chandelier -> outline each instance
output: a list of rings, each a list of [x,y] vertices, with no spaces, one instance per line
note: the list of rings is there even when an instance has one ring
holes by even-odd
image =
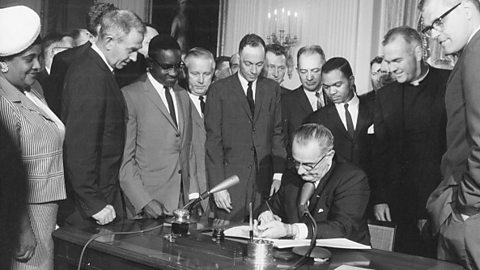
[[[299,17],[297,12],[292,12],[289,10],[286,11],[283,7],[279,13],[275,8],[273,12],[268,12],[267,16],[268,20],[267,27],[267,44],[276,44],[280,45],[284,47],[288,50],[296,45],[300,38],[299,36],[301,29],[301,25],[299,22]]]

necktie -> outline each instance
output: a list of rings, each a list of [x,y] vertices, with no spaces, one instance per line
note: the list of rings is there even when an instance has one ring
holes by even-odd
[[[323,106],[320,94],[320,90],[315,92],[315,96],[317,97],[317,110],[323,107]]]
[[[173,100],[168,87],[164,86],[165,91],[165,95],[166,97],[169,109],[169,112],[172,118],[174,123],[175,123],[175,126],[178,126],[175,112],[175,108],[174,105]]]
[[[203,96],[199,96],[200,104],[200,106],[202,114],[204,113],[205,107],[204,97]]]
[[[348,109],[348,103],[346,103],[345,105],[344,103],[345,110],[346,122],[347,126],[347,130],[350,136],[353,138],[354,134],[354,127],[351,115]]]
[[[253,96],[252,83],[254,82],[248,82],[247,95],[247,99],[253,118],[254,112],[254,101]]]

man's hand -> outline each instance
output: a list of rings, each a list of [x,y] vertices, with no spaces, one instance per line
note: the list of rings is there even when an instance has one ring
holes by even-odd
[[[115,210],[112,205],[107,204],[102,210],[92,216],[96,221],[97,224],[101,225],[105,225],[113,221],[116,217],[116,215]]]
[[[292,225],[286,224],[281,222],[281,221],[276,220],[266,224],[262,224],[257,227],[259,237],[264,238],[272,238],[276,239],[281,238],[288,236],[289,232],[289,226],[293,226]]]
[[[258,216],[258,220],[260,224],[265,224],[269,223],[273,221],[281,221],[281,218],[278,216],[273,214],[271,211],[268,210],[263,212]]]
[[[37,243],[32,229],[30,223],[30,221],[27,214],[25,214],[25,217],[23,217],[22,225],[21,225],[18,243],[18,245],[15,251],[15,259],[22,262],[26,262],[32,258],[35,253]]]
[[[162,203],[154,199],[152,199],[148,204],[144,206],[143,211],[149,218],[153,218],[156,219],[165,215],[171,215],[171,213],[166,209]]]
[[[223,190],[216,193],[214,193],[214,200],[218,208],[223,209],[229,213],[231,212],[232,208],[230,195],[228,191],[227,190]]]
[[[384,203],[380,203],[382,204],[378,204],[374,205],[374,214],[375,218],[379,221],[386,221],[391,222],[391,218],[390,211],[388,204]]]
[[[281,184],[281,180],[273,179],[273,181],[271,185],[270,193],[270,197],[280,189]]]

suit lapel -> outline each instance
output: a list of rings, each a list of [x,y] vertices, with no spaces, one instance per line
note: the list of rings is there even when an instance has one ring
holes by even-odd
[[[354,139],[350,137],[350,135],[346,129],[345,126],[340,117],[340,113],[337,109],[334,103],[333,105],[329,105],[328,110],[329,119],[330,119],[334,122],[333,126],[338,128],[343,136],[347,139],[350,140]]]
[[[370,124],[368,121],[369,117],[369,113],[368,109],[367,104],[363,103],[362,100],[359,100],[359,105],[357,123],[356,127],[355,129],[354,138],[355,140],[366,127],[367,129],[369,124]]]
[[[245,93],[238,77],[238,75],[234,75],[236,76],[231,76],[233,84],[233,88],[232,91],[234,95],[236,95],[239,102],[242,108],[245,112],[251,121],[252,119],[253,121],[252,116]]]
[[[19,105],[27,110],[32,111],[37,113],[42,116],[46,120],[54,122],[49,116],[32,101],[27,97],[19,90],[13,86],[8,82],[4,78],[0,77],[0,89],[3,89],[3,95],[9,100],[14,103],[21,104]],[[34,89],[38,87],[42,87],[36,81],[31,90],[31,94],[35,95],[40,101],[45,102],[44,98]]]
[[[300,87],[298,93],[299,97],[298,99],[300,107],[306,112],[307,112],[309,116],[313,111],[313,110],[309,101],[306,94],[305,93],[303,87]]]
[[[153,103],[160,111],[172,126],[176,129],[177,129],[177,127],[173,121],[165,105],[156,89],[155,89],[153,85],[148,77],[145,78],[144,91],[145,91],[149,101]]]
[[[263,79],[262,81],[260,76],[257,80],[256,86],[255,99],[255,104],[254,123],[255,123],[259,116],[264,99],[265,95],[265,91],[269,91],[264,89],[263,88]]]
[[[177,85],[176,85],[172,88],[174,89],[174,93],[176,97],[177,109],[177,113],[178,117],[177,121],[178,123],[178,127],[180,134],[184,134],[183,133],[185,129],[185,124],[187,123],[186,118],[188,114],[188,111],[182,99],[181,92],[179,91],[185,91],[182,89]]]

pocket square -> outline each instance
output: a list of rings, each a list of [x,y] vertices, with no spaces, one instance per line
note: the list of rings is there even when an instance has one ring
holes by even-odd
[[[322,213],[324,211],[321,207],[318,211],[318,213]]]
[[[373,124],[368,128],[367,133],[368,134],[374,134],[374,124]]]

